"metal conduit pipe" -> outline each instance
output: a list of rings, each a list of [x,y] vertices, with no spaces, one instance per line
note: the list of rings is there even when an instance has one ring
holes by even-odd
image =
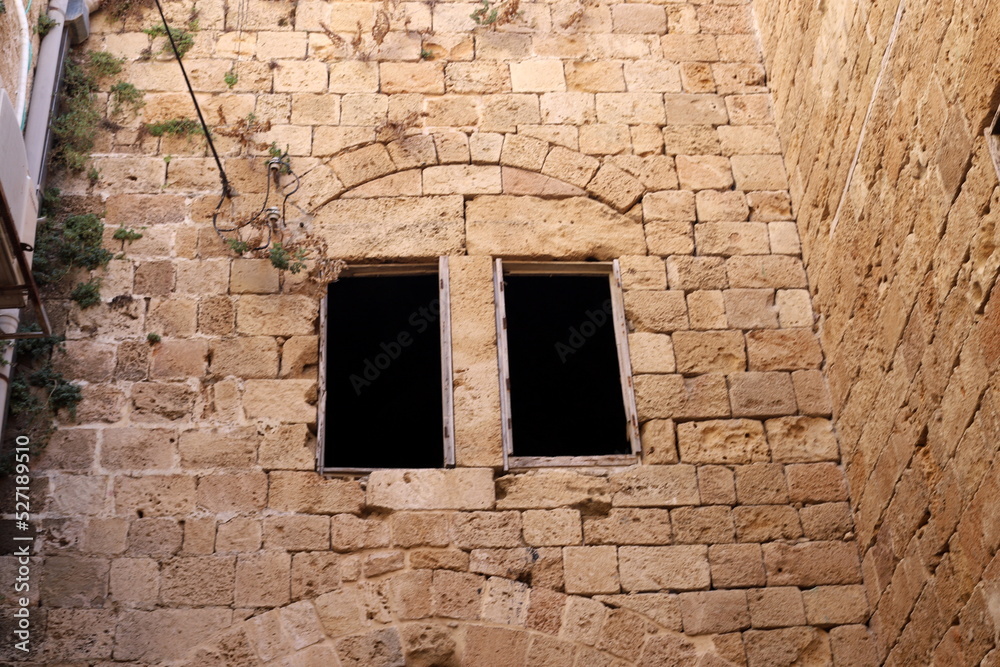
[[[46,13],[56,23],[41,41],[24,132],[24,143],[29,177],[35,193],[34,202],[40,202],[46,171],[46,162],[51,141],[50,124],[58,109],[58,99],[66,54],[70,40],[75,44],[84,41],[89,35],[89,13],[99,5],[98,0],[51,0]],[[4,433],[10,396],[10,376],[13,371],[14,345],[8,345],[0,355],[0,434]],[[15,221],[20,241],[29,246],[34,245],[37,220],[37,208],[31,206],[33,213]],[[5,309],[0,311],[0,331],[11,333],[17,331],[20,319],[20,309]],[[27,253],[29,267],[33,253]],[[72,24],[67,25],[67,13]]]

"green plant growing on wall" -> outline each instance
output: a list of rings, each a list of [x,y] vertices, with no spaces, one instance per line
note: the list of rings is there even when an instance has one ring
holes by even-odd
[[[39,37],[43,38],[57,25],[57,21],[48,16],[48,15],[44,13],[39,15],[37,23],[33,31],[40,36]]]
[[[32,269],[37,282],[42,286],[50,286],[62,280],[74,269],[83,269],[92,270],[105,266],[113,257],[112,253],[102,247],[104,224],[96,214],[79,214],[69,216],[63,220],[49,219],[38,228]]]
[[[139,90],[132,84],[127,82],[119,81],[110,87],[109,91],[112,101],[111,114],[117,115],[126,110],[135,115],[141,107],[145,105],[143,97],[143,91]]]
[[[175,118],[153,123],[149,123],[144,126],[146,132],[151,135],[156,137],[169,136],[181,136],[204,135],[204,131],[199,122],[192,119],[179,118]]]
[[[100,293],[100,286],[101,282],[99,278],[94,278],[87,282],[78,284],[70,294],[70,299],[74,301],[79,305],[81,309],[87,309],[101,304]]]
[[[238,82],[238,76],[235,69],[229,69],[224,76],[224,81],[229,89],[232,89]]]
[[[306,251],[302,248],[288,248],[284,244],[279,242],[272,245],[268,251],[268,257],[272,265],[279,270],[288,271],[293,274],[297,274],[307,267],[305,261],[307,257]]]
[[[470,17],[478,26],[489,27],[496,27],[510,22],[520,15],[519,4],[520,0],[481,0],[481,6],[474,10]]]
[[[130,243],[142,238],[143,234],[132,228],[126,227],[123,225],[114,231],[113,238],[117,240]]]
[[[161,342],[162,339],[160,334],[155,332],[149,332],[147,335],[147,342],[151,345],[155,345]]]
[[[198,18],[191,18],[186,28],[169,28],[169,35],[173,40],[177,50],[177,54],[182,58],[194,45],[194,34],[198,29]],[[141,31],[153,39],[168,36],[168,28],[161,23]],[[150,55],[167,54],[173,54],[169,39],[166,39],[160,50]]]

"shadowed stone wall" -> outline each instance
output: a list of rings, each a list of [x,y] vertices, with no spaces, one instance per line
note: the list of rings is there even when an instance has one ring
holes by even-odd
[[[474,29],[471,3],[403,3],[388,7],[390,29],[379,46],[370,35],[380,3],[251,2],[245,15],[222,4],[198,4],[200,30],[185,61],[210,122],[230,125],[251,113],[272,126],[254,139],[288,146],[302,185],[289,216],[326,240],[331,256],[353,262],[412,262],[450,255],[457,469],[440,471],[380,471],[363,478],[321,478],[316,469],[318,300],[298,276],[280,274],[265,260],[235,258],[208,224],[219,193],[218,174],[199,137],[154,137],[139,131],[140,123],[192,115],[175,62],[145,52],[151,15],[118,24],[96,15],[90,44],[128,58],[125,78],[146,91],[146,107],[98,137],[97,181],[67,177],[60,183],[76,207],[106,215],[108,247],[124,254],[102,271],[102,305],[85,311],[55,292],[48,303],[67,343],[56,364],[84,386],[77,420],[65,416],[36,468],[36,503],[44,508],[37,615],[46,623],[37,663],[326,664],[360,665],[437,664],[488,665],[690,665],[871,664],[868,612],[819,343],[766,79],[747,3],[522,3],[520,19],[496,30]],[[503,472],[492,268],[492,258],[620,260],[643,451],[640,466]],[[241,156],[239,138],[217,134],[228,172],[248,210],[260,202],[264,164]],[[124,247],[110,236],[119,225],[144,226],[142,238]],[[168,2],[172,22],[185,23],[192,7]]]
[[[838,433],[846,466],[878,656],[888,664],[996,664],[997,610],[998,485],[997,320],[997,179],[983,132],[997,110],[999,19],[987,2],[927,2],[911,0],[874,3],[832,2],[755,2],[814,302],[819,315]]]

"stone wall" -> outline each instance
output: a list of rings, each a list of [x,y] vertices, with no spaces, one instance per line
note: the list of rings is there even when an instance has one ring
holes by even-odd
[[[999,19],[985,2],[940,3],[909,0],[879,3],[820,2],[756,2],[805,258],[827,360],[837,427],[846,466],[878,657],[894,665],[996,663],[998,514],[993,510],[998,492],[997,314],[997,179],[982,132],[997,110]]]
[[[688,665],[871,664],[867,604],[814,320],[767,86],[748,4],[523,3],[519,20],[495,30],[476,28],[468,17],[477,5],[445,2],[390,5],[390,28],[378,46],[371,34],[381,3],[249,2],[249,6],[198,5],[200,30],[185,61],[210,122],[232,122],[251,113],[272,126],[256,140],[287,145],[303,183],[290,217],[326,240],[331,256],[353,262],[406,262],[450,255],[457,469],[376,472],[366,477],[321,478],[316,469],[318,301],[297,276],[279,274],[264,260],[234,258],[207,221],[219,194],[218,176],[199,139],[140,133],[139,123],[192,115],[175,62],[143,54],[150,17],[115,25],[96,16],[91,44],[128,58],[127,79],[147,92],[141,116],[99,136],[98,180],[63,179],[74,203],[106,214],[108,246],[123,254],[102,273],[102,305],[85,311],[54,293],[49,307],[68,339],[56,365],[85,386],[76,422],[66,417],[36,467],[36,502],[45,506],[37,615],[46,622],[38,663],[124,661],[134,664],[331,664],[333,654],[345,665],[440,665]],[[502,471],[492,258],[621,260],[644,463],[620,468]],[[242,158],[238,138],[217,135],[227,170],[248,209],[260,201],[263,161]],[[117,226],[142,227],[143,238],[126,245],[110,238]],[[191,7],[170,2],[172,20],[186,22]]]

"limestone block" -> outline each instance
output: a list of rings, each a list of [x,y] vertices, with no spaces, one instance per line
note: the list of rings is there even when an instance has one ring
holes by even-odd
[[[362,570],[365,577],[372,578],[390,572],[401,570],[404,566],[404,556],[402,551],[389,551],[387,552],[376,552],[367,554],[364,558]]]
[[[755,192],[747,193],[747,199],[751,212],[750,220],[773,221],[786,221],[792,219],[791,200],[788,192],[779,191],[777,192]]]
[[[514,664],[525,664],[528,647],[531,636],[522,630],[505,627],[495,627],[472,625],[467,630],[466,639],[467,643],[464,657],[469,665],[484,665],[497,664],[497,660],[502,656],[502,662]]]
[[[263,551],[254,554],[240,555],[236,565],[234,602],[241,607],[273,607],[287,604],[290,599],[290,578],[291,556],[285,552]]]
[[[684,465],[637,467],[625,471],[613,473],[610,477],[613,492],[612,503],[615,507],[626,507],[695,505],[699,503],[698,489],[694,466]]]
[[[459,196],[413,198],[337,200],[320,209],[314,222],[316,233],[326,241],[333,255],[349,260],[411,257],[432,258],[457,252],[462,246],[464,228],[463,213],[463,199]],[[468,160],[468,149],[466,144],[466,160]],[[438,141],[438,151],[443,147]]]
[[[680,254],[688,254],[694,252],[694,246],[692,225],[688,222],[676,221],[672,222],[649,222],[644,225],[649,253],[661,256]]]
[[[656,60],[638,60],[636,61],[626,61],[624,67],[624,74],[629,92],[670,93],[681,93],[681,86],[679,69],[675,64]],[[662,100],[660,100],[659,108],[659,114],[662,118],[663,113]]]
[[[342,183],[349,187],[386,175],[396,169],[385,147],[379,143],[336,156],[330,163]]]
[[[564,507],[590,502],[606,503],[610,501],[610,491],[607,479],[603,477],[564,470],[537,470],[525,474],[509,475],[497,479],[497,509],[536,509]]]
[[[474,165],[450,165],[446,166],[427,167],[423,171],[423,188],[425,193],[431,195],[470,194],[500,194],[502,190],[500,166]]]
[[[315,334],[315,322],[318,312],[318,303],[309,297],[293,295],[245,295],[237,302],[237,328],[240,333],[252,335],[277,335],[286,336]]]
[[[380,63],[380,89],[382,93],[416,93],[441,94],[445,93],[444,70],[444,64],[436,61],[425,61],[416,63],[384,62]]]
[[[418,548],[411,550],[409,557],[410,566],[415,569],[441,569],[459,571],[467,571],[469,567],[469,553],[461,550],[448,548]]]
[[[621,92],[625,90],[625,83],[622,64],[617,62],[599,61],[586,61],[568,62],[565,66],[565,73],[568,89],[572,91],[592,92]]]
[[[812,306],[808,291],[803,289],[788,289],[776,291],[776,308],[783,327],[791,328],[795,327],[812,328],[814,322]]]
[[[509,68],[505,63],[489,61],[478,61],[474,62],[447,62],[445,66],[444,83],[449,93],[503,93],[511,91],[510,72]]]
[[[520,513],[512,511],[501,512],[480,512],[462,513],[455,515],[453,523],[453,538],[455,545],[461,548],[496,547],[504,547],[519,543],[521,530]]]
[[[450,95],[448,96],[430,98],[426,100],[426,125],[434,127],[468,127],[477,125],[479,119],[478,108],[475,98],[463,95]]]
[[[651,291],[628,291],[624,296],[626,317],[636,330],[642,332],[648,332],[667,333],[688,327],[686,303],[682,292],[677,290]]]
[[[744,630],[750,628],[750,616],[747,603],[747,595],[745,591],[733,590],[681,593],[679,598],[685,634],[692,635],[712,634]]]
[[[832,628],[830,632],[830,643],[834,662],[844,664],[875,664],[879,661],[876,654],[877,650],[874,639],[865,625],[851,625]]]
[[[722,221],[738,221],[747,220],[749,216],[749,210],[744,193],[737,191],[722,192],[718,191],[705,190],[697,193],[697,213],[699,222]]]
[[[699,491],[702,502],[708,504],[723,504],[734,505],[736,501],[734,478],[732,471],[727,467],[712,465],[698,467]]]
[[[733,174],[738,188],[745,191],[758,190],[782,190],[787,189],[788,185],[783,159],[780,155],[734,155],[731,159]]]
[[[765,424],[773,457],[776,462],[798,462],[835,461],[839,460],[839,452],[836,438],[829,420],[815,417],[786,417],[777,419],[769,419]]]
[[[734,542],[734,525],[730,508],[726,506],[711,506],[707,507],[682,508],[671,511],[671,518],[675,543],[684,544],[709,543],[729,543]]]
[[[536,94],[497,94],[482,96],[482,102],[479,131],[514,133],[520,125],[540,124],[539,102]]]
[[[485,586],[485,578],[474,574],[455,572],[444,570],[435,570],[433,574],[431,592],[435,614],[447,618],[474,620],[479,618],[481,603],[481,592]]]
[[[733,178],[729,159],[721,156],[706,155],[702,156],[692,156],[678,155],[676,161],[678,177],[681,188],[688,190],[717,189],[724,190],[733,187]]]
[[[540,259],[544,258],[581,259],[587,258],[606,259],[629,254],[645,254],[645,242],[641,225],[593,200],[577,197],[558,200],[547,200],[530,197],[479,196],[467,204],[467,249],[470,254],[487,254]]]
[[[618,33],[657,34],[661,35],[667,32],[667,19],[663,6],[654,4],[619,4],[611,6],[614,31]]]
[[[158,194],[154,195],[132,194],[119,194],[108,197],[106,203],[105,224],[137,227],[164,224],[184,222],[184,197],[179,195]],[[148,114],[149,102],[143,114]]]
[[[491,508],[495,501],[492,470],[485,468],[467,468],[463,469],[419,470],[377,470],[370,475],[367,488],[367,502],[370,506],[398,510],[428,510],[447,509],[474,510]]]
[[[683,191],[664,191],[646,194],[642,199],[644,220],[648,222],[656,220],[693,222],[696,218],[694,193]]]
[[[469,136],[470,156],[471,161],[475,164],[482,164],[495,163],[499,161],[504,139],[504,135],[488,132],[476,132]]]
[[[72,556],[48,556],[41,568],[41,598],[49,607],[94,607],[103,605],[108,593],[108,584],[109,562],[103,559],[83,558]]]
[[[616,546],[589,546],[585,547],[567,547],[563,549],[565,588],[566,592],[572,594],[606,594],[619,592],[617,553]]]
[[[294,515],[265,517],[263,524],[263,530],[264,548],[290,551],[323,550],[329,548],[330,542],[329,536],[330,532],[329,520],[322,516]]]
[[[480,548],[472,549],[469,560],[469,571],[475,573],[515,580],[521,580],[534,575],[533,571],[536,561],[536,551],[525,547],[515,548]]]
[[[235,566],[236,557],[231,556],[201,556],[174,558],[163,564],[160,576],[160,602],[167,605],[203,606],[216,605],[224,606],[232,604],[233,598]]]
[[[672,126],[681,125],[709,125],[716,126],[725,125],[729,120],[726,105],[722,97],[709,94],[666,94],[664,100],[667,123]]]
[[[761,548],[759,544],[717,544],[709,547],[709,555],[712,577],[712,583],[714,588],[761,586],[765,585],[765,573]],[[753,618],[753,609],[751,605],[751,618]]]
[[[278,350],[275,338],[267,336],[243,337],[213,341],[211,359],[211,372],[219,376],[234,376],[238,378],[273,378],[277,376],[278,366]]]
[[[706,546],[690,545],[692,546],[664,546],[660,547],[638,546],[624,546],[619,548],[619,566],[623,590],[631,592],[672,590],[676,591],[708,589],[710,582],[708,550]]]
[[[642,461],[648,465],[677,463],[678,459],[675,441],[674,425],[672,420],[666,419],[655,419],[643,423],[641,427]]]
[[[160,609],[149,611],[128,611],[121,614],[115,633],[115,660],[140,661],[179,660],[195,645],[206,641],[229,626],[232,621],[232,609],[221,607],[208,607],[199,609]]]
[[[399,170],[409,169],[431,165],[435,163],[437,159],[436,151],[433,137],[429,135],[412,135],[388,144],[387,149],[392,160]]]
[[[272,294],[279,292],[279,274],[268,259],[239,259],[233,263],[230,278],[230,293]]]
[[[735,468],[737,498],[741,504],[783,504],[789,501],[787,486],[782,466],[778,464],[760,463],[756,463]]]
[[[83,536],[82,551],[89,553],[104,554],[119,554],[126,550],[128,523],[125,519],[113,518],[106,519],[92,518],[87,521],[86,530]]]
[[[803,370],[792,372],[792,378],[797,401],[800,413],[809,415],[828,416],[832,414],[832,404],[826,380],[820,371]]]
[[[297,552],[292,555],[291,580],[291,594],[293,599],[312,599],[319,595],[335,590],[341,586],[340,562],[342,557],[338,554],[322,551],[320,552]],[[350,632],[350,627],[338,630]]]
[[[846,480],[842,469],[835,463],[811,463],[807,464],[793,464],[786,467],[786,472],[789,488],[789,495],[792,502],[803,502],[810,503],[844,501],[848,500]]]
[[[268,506],[278,510],[311,514],[334,514],[344,512],[359,513],[364,503],[364,492],[359,483],[353,480],[325,479],[314,472],[277,471],[269,473],[269,483]]]
[[[337,155],[354,146],[367,143],[375,139],[374,129],[370,127],[337,126],[320,126],[315,129],[313,144],[313,156],[326,156]],[[336,172],[329,168],[317,169],[317,175],[323,174],[325,182],[318,181],[303,183],[303,188],[316,187],[316,193],[313,200],[314,204],[321,204],[339,191],[343,189],[343,185],[336,176]]]
[[[161,422],[183,420],[188,420],[192,416],[197,395],[191,385],[178,383],[145,382],[134,384],[132,390],[132,420],[136,422]]]
[[[762,422],[744,419],[712,420],[698,422],[686,422],[678,425],[677,432],[681,460],[687,463],[704,464],[724,464],[762,462],[769,460],[769,452]]]
[[[166,299],[151,299],[146,326],[148,330],[157,332],[165,336],[187,336],[193,334],[196,328],[197,306],[197,301],[190,299],[170,298]]]
[[[716,84],[715,78],[713,74],[713,66],[708,63],[688,62],[680,64],[680,77],[684,93],[714,93],[723,91]]]
[[[860,624],[868,621],[869,607],[864,588],[860,586],[820,586],[802,592],[802,598],[805,608],[805,614],[809,624],[824,627],[835,625]]]
[[[579,131],[580,152],[593,155],[614,155],[630,152],[632,148],[629,126],[622,124],[613,125],[607,124],[594,124],[582,126]]]
[[[587,517],[583,523],[585,543],[589,545],[671,545],[672,531],[669,511],[664,509],[626,508],[613,508],[604,516]]]
[[[68,378],[93,382],[103,382],[110,379],[115,367],[115,349],[113,345],[84,340],[68,340],[55,350],[52,358],[54,368]]]
[[[586,192],[580,188],[542,174],[511,167],[501,167],[501,174],[503,189],[503,193],[509,195],[522,195],[542,197],[572,197],[585,196]]]
[[[586,92],[562,92],[558,93],[545,93],[540,96],[540,109],[542,121],[548,124],[558,124],[581,125],[594,122],[596,117],[594,95]]]
[[[179,449],[182,467],[196,468],[248,467],[257,461],[257,435],[255,429],[243,427],[238,428],[184,431],[180,434]]]
[[[790,544],[774,543],[763,545],[764,560],[768,575],[768,585],[792,585],[802,587],[828,585],[855,584],[860,582],[861,572],[857,552],[857,547],[854,543],[840,542],[806,542],[798,544]]]
[[[404,547],[423,546],[447,546],[451,541],[451,521],[452,513],[444,512],[395,512],[389,518],[393,545]]]
[[[113,470],[160,469],[167,469],[173,466],[178,437],[175,431],[166,429],[111,428],[103,431],[103,441],[100,458],[102,467]]]
[[[662,125],[666,121],[662,97],[659,93],[650,93],[630,92],[628,93],[596,93],[596,112],[598,121],[602,123],[636,125],[646,124],[655,125]]]
[[[97,431],[92,429],[73,429],[57,431],[53,433],[46,447],[42,452],[36,465],[42,469],[85,470],[89,470],[95,462]]]
[[[799,514],[803,532],[808,539],[819,540],[836,540],[845,539],[852,530],[853,523],[848,504],[844,503],[823,503],[803,507]]]
[[[726,373],[745,370],[746,366],[743,337],[740,332],[728,331],[711,332],[707,331],[676,331],[672,337],[674,351],[677,361],[677,368],[680,373],[689,374],[717,372]]]
[[[179,261],[175,263],[176,273],[176,292],[202,295],[211,294],[225,294],[228,288],[230,269],[230,259],[206,259],[190,261]]]
[[[168,340],[161,341],[152,349],[151,358],[150,377],[154,379],[173,379],[180,380],[192,377],[202,377],[205,373],[207,365],[208,343],[204,340],[194,339]]]
[[[582,532],[580,512],[574,509],[556,509],[552,510],[530,510],[522,513],[522,528],[524,541],[531,546],[555,546],[578,545],[582,543]]]
[[[509,134],[504,137],[500,160],[503,165],[534,171],[541,171],[549,148],[547,143],[534,138],[518,135]]]
[[[723,293],[718,290],[699,290],[688,293],[687,298],[688,310],[691,328],[696,330],[717,329],[723,329],[727,327],[727,323],[724,305]]]
[[[590,598],[575,596],[569,596],[566,600],[561,636],[579,642],[593,646],[598,640],[601,627],[607,615],[607,609],[601,604]]]
[[[796,409],[794,392],[789,374],[777,372],[748,372],[729,375],[730,399],[733,415],[739,417],[773,417],[794,414]]]
[[[645,187],[637,180],[624,171],[612,165],[604,164],[587,185],[587,191],[600,200],[621,211],[631,208],[645,192]]]
[[[486,621],[499,624],[514,626],[524,626],[527,618],[529,588],[526,584],[498,577],[491,577],[488,581],[483,598],[482,618]]]
[[[237,511],[264,508],[267,498],[267,474],[257,471],[247,471],[238,473],[205,475],[199,478],[197,492],[197,505],[210,511],[219,512]]]
[[[630,127],[630,132],[633,149],[637,156],[643,156],[658,157],[663,148],[663,139],[662,132],[659,126],[655,125],[638,125]]]
[[[299,93],[291,95],[291,122],[297,126],[314,125],[321,125],[340,122],[340,96],[332,94],[315,94],[311,93],[303,94]]]
[[[764,629],[805,625],[806,619],[802,595],[796,587],[775,587],[747,591],[751,623],[754,628]]]
[[[699,419],[725,417],[731,416],[726,393],[726,378],[718,374],[707,374],[690,378],[684,378],[679,375],[639,375],[634,377],[637,406],[640,421],[663,418],[684,419]]]
[[[218,525],[217,532],[216,549],[217,553],[234,552],[253,552],[260,549],[262,541],[262,525],[260,520],[236,517]]]
[[[727,320],[730,327],[738,329],[772,329],[778,327],[778,314],[774,301],[774,291],[769,289],[731,289],[723,292]]]
[[[809,329],[782,329],[778,330],[753,331],[747,333],[747,351],[751,370],[771,371],[776,370],[818,369],[822,363],[823,357],[817,337]]]
[[[683,256],[675,256],[667,258],[667,265],[668,283],[673,290],[710,290],[725,289],[728,285],[724,259],[720,257],[702,256],[693,257]]]
[[[786,506],[764,505],[760,506],[748,506],[733,508],[738,540],[744,542],[763,542],[775,540],[793,540],[802,536],[802,529],[797,515],[794,508]]]
[[[313,423],[316,419],[316,382],[312,380],[248,380],[245,385],[243,400],[243,406],[248,418],[285,423]]]
[[[771,255],[769,256],[747,256],[731,257],[727,262],[727,272],[731,285],[738,288],[806,288],[805,274],[800,260],[791,256]]]
[[[552,147],[546,158],[541,171],[545,174],[579,187],[584,187],[590,181],[600,164],[597,159],[567,149],[560,146]]]
[[[628,335],[629,351],[633,373],[675,373],[675,366],[674,353],[669,334],[639,332]]]
[[[159,598],[159,585],[160,569],[157,561],[147,558],[120,558],[111,562],[109,582],[109,592],[112,599],[120,604],[131,606],[151,607],[156,604]]]
[[[709,34],[694,34],[672,33],[660,37],[664,59],[670,61],[712,62],[719,59],[719,52],[716,45],[717,40],[716,36]]]
[[[198,328],[201,333],[223,335],[233,333],[235,326],[235,308],[231,298],[224,296],[203,298],[198,306]]]
[[[767,225],[763,223],[743,222],[708,222],[695,225],[695,239],[700,254],[736,255],[760,254],[769,252],[770,246]]]
[[[129,528],[127,554],[131,556],[138,555],[156,557],[160,559],[177,554],[181,549],[183,537],[183,530],[177,520],[172,518],[147,518],[134,519]]]
[[[562,62],[558,60],[530,60],[518,62],[510,62],[510,69],[511,88],[514,93],[558,91],[566,91],[566,86]]]
[[[320,620],[329,637],[335,637],[358,632],[364,627],[362,622],[360,605],[357,594],[354,589],[346,587],[340,590],[327,593],[316,598],[315,605]],[[301,557],[301,553],[295,557]]]
[[[775,127],[760,125],[733,125],[731,126],[720,126],[718,130],[722,150],[724,155],[780,154],[782,150]]]

